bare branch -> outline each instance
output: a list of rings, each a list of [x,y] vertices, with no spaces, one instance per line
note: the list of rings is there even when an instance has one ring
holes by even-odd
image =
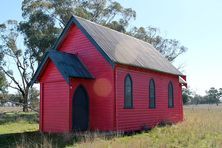
[[[13,82],[10,82],[7,86],[13,89],[20,91],[18,87],[15,87],[10,84]]]
[[[35,72],[34,65],[34,60],[33,62],[31,56],[29,59],[30,64],[30,68],[32,72],[31,75],[32,78]]]
[[[0,68],[6,75],[8,77],[14,82],[12,83],[15,83],[18,88],[18,89],[23,95],[25,93],[20,85],[18,81],[16,81],[16,79],[8,72],[2,67],[0,67]]]

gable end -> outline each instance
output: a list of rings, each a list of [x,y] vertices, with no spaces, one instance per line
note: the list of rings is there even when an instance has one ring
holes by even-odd
[[[114,68],[115,64],[110,58],[104,51],[91,36],[78,21],[74,16],[72,16],[63,30],[59,37],[54,44],[52,49],[53,49],[57,50],[62,42],[65,38],[69,30],[74,23],[81,31],[89,40],[96,48],[102,55],[107,61],[107,62],[111,64],[112,68]]]

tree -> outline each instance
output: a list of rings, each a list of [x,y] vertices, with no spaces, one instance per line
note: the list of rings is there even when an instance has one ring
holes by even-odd
[[[17,21],[13,20],[8,20],[5,24],[1,24],[0,27],[0,44],[1,42],[0,51],[1,58],[0,65],[0,70],[8,77],[10,81],[8,85],[8,87],[15,89],[21,94],[22,98],[23,107],[23,111],[28,111],[28,98],[30,86],[30,80],[34,73],[35,69],[34,70],[35,62],[35,61],[33,57],[27,49],[19,49],[17,45],[17,41],[19,37],[20,34],[18,30],[18,25]],[[17,75],[13,74],[17,72]]]
[[[183,104],[186,104],[190,102],[192,98],[192,93],[189,88],[183,88],[182,91]]]
[[[7,86],[8,84],[5,76],[3,72],[1,70],[0,72],[0,105],[1,105],[5,102],[7,93]]]
[[[218,91],[218,97],[220,101],[222,98],[222,88],[219,88]]]
[[[183,90],[183,101],[186,101],[187,100],[187,96],[189,95],[190,100],[190,104],[214,104],[214,103],[218,105],[220,102],[221,97],[222,99],[222,88],[217,89],[213,87],[210,88],[210,89],[206,91],[206,94],[202,96],[195,93],[191,93],[191,94],[190,96],[188,91],[187,93],[188,90]]]
[[[51,47],[57,37],[59,33],[72,15],[76,15],[100,24],[121,32],[128,34],[151,44],[170,61],[172,61],[180,55],[186,51],[186,47],[180,45],[179,41],[172,39],[166,39],[161,36],[158,29],[153,27],[147,27],[146,29],[143,27],[135,27],[128,32],[128,25],[130,21],[136,19],[136,13],[133,9],[129,8],[125,8],[119,3],[115,1],[109,0],[46,0],[42,1],[38,0],[24,0],[22,4],[23,18],[24,16],[25,21],[20,23],[20,29],[25,36],[25,42],[28,48],[32,50],[33,54],[37,61],[40,61],[41,57],[46,49]]]
[[[37,89],[33,87],[33,88],[30,89],[29,96],[29,103],[31,108],[36,111],[39,110],[39,101],[40,97],[39,99],[40,95],[39,90],[37,90]]]
[[[7,91],[6,92],[7,88],[7,84],[8,86],[6,78],[3,72],[0,71],[0,94],[6,93]],[[0,58],[1,60],[1,56]]]
[[[219,89],[219,92],[216,88],[212,87],[207,91],[206,90],[206,95],[208,103],[212,104],[215,103],[218,105],[220,101],[221,94],[220,90],[221,92],[221,89]]]
[[[136,28],[138,27],[134,27],[128,34],[142,40],[147,42],[151,44],[163,55],[170,61],[171,61],[175,60],[178,56],[184,53],[187,49],[185,46],[181,45],[179,41],[174,39],[168,39],[164,38],[160,35],[160,31],[156,28],[152,27],[148,27],[146,28],[142,27]]]
[[[195,96],[191,98],[191,104],[195,104],[196,105],[201,104],[201,100],[204,98],[200,95],[196,94],[193,95]]]
[[[39,62],[40,62],[42,56],[47,48],[52,47],[52,45],[55,41],[56,39],[59,35],[60,29],[55,27],[55,23],[52,18],[40,11],[39,11],[34,14],[36,15],[32,15],[29,17],[29,21],[25,22],[20,22],[18,29],[23,33],[24,37],[24,42],[27,47],[30,51],[32,56]]]
[[[10,94],[6,93],[8,94],[0,94],[0,106],[2,106],[6,103],[9,103],[16,106],[21,106],[22,102],[21,104],[22,100],[21,95],[17,93],[15,94]]]

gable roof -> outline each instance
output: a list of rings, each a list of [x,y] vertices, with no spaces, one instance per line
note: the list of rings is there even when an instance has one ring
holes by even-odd
[[[71,26],[72,26],[74,23],[96,48],[102,55],[113,67],[117,64],[121,64],[126,65],[143,68],[165,73],[182,76],[184,75],[176,68],[151,45],[151,44],[122,33],[103,26],[92,22],[82,18],[76,16],[72,16],[65,27],[63,31],[59,37],[56,41],[52,49],[45,53],[39,66],[36,71],[30,83],[33,84],[37,79],[49,58],[52,60],[63,76],[69,84],[69,77],[92,78],[94,77],[89,73],[85,67],[81,62],[76,55],[65,53],[60,52],[56,51],[59,47],[62,42],[65,38]]]
[[[76,55],[67,53],[61,52],[54,50],[49,50],[45,55],[42,60],[42,61],[37,69],[35,74],[32,79],[31,84],[31,85],[36,81],[38,77],[41,73],[44,68],[46,62],[50,59],[55,65],[62,75],[68,84],[70,80],[69,78],[71,77],[84,78],[89,78],[89,79],[93,78],[92,74],[88,71],[84,65]]]
[[[162,55],[150,44],[141,40],[135,38],[130,36],[100,25],[79,17],[73,15],[69,21],[63,32],[58,39],[55,44],[54,49],[58,49],[60,44],[65,37],[66,34],[73,23],[77,25],[77,27],[81,30],[97,49],[112,66],[115,64],[121,64],[133,66],[152,70],[171,74],[178,75],[184,75],[176,68]]]

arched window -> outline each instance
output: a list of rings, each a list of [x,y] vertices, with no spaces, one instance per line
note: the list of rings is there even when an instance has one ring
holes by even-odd
[[[132,80],[130,75],[128,75],[130,74],[126,75],[124,85],[124,108],[133,108],[133,101],[132,86]]]
[[[174,93],[173,86],[172,82],[169,82],[168,87],[168,106],[169,108],[173,108],[174,106]]]
[[[153,79],[151,79],[149,83],[149,108],[155,108],[156,106],[156,99],[155,101],[156,97],[155,88],[155,83]]]

